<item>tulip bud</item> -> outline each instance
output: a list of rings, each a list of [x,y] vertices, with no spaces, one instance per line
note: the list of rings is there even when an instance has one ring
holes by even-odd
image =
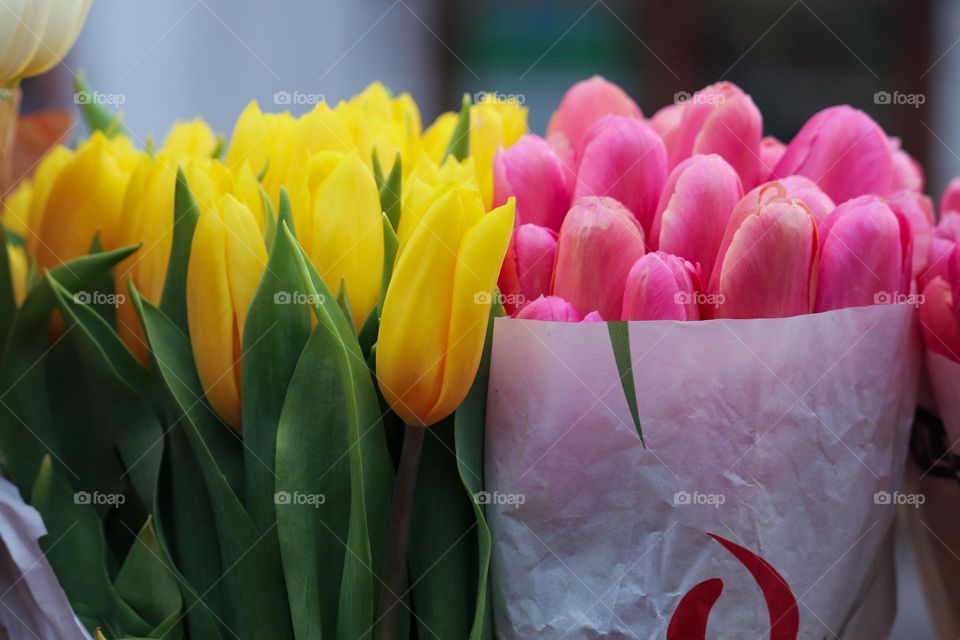
[[[709,291],[723,301],[716,312],[718,317],[743,318],[785,317],[809,313],[812,309],[815,290],[818,243],[816,223],[808,207],[800,201],[788,197],[786,187],[774,181],[761,189],[752,191],[739,202],[730,219],[711,277]]]
[[[801,201],[809,208],[819,227],[835,207],[835,203],[817,184],[808,178],[798,175],[792,175],[776,181],[786,188],[787,197]]]
[[[524,224],[515,229],[505,257],[498,282],[501,294],[503,294],[505,311],[512,315],[526,302],[549,293],[557,247],[557,234],[549,229],[531,224]]]
[[[4,5],[6,15],[0,22],[0,41],[3,45],[0,51],[0,86],[5,86],[23,77],[35,76],[45,72],[58,63],[74,44],[86,19],[92,0],[78,0],[67,2],[51,0],[30,0]]]
[[[825,109],[812,116],[792,140],[773,173],[774,178],[782,178],[796,173],[811,179],[836,202],[842,202],[860,195],[873,194],[886,195],[892,189],[894,178],[894,159],[886,135],[873,119],[861,111],[842,105]]]
[[[458,120],[458,114],[449,111],[440,115],[423,133],[421,142],[424,153],[435,163],[441,162],[447,150]]]
[[[861,196],[839,205],[825,221],[822,230],[815,312],[828,311],[841,308],[872,305],[895,293],[908,293],[912,257],[911,253],[909,222],[876,196]]]
[[[960,211],[947,210],[942,212],[938,223],[932,230],[928,258],[924,268],[918,277],[918,287],[921,291],[935,278],[939,276],[949,281],[950,277],[948,270],[951,255],[955,246],[960,240]]]
[[[3,212],[2,223],[5,229],[17,235],[26,242],[29,232],[30,224],[30,209],[34,194],[34,186],[32,181],[24,178],[16,187],[12,193],[1,200]]]
[[[170,130],[165,138],[160,152],[176,158],[186,157],[205,158],[211,158],[217,146],[217,138],[207,123],[200,119],[196,119],[192,121],[176,123]]]
[[[201,213],[192,240],[186,287],[188,326],[198,374],[210,405],[225,422],[238,431],[241,427],[240,389],[241,343],[248,309],[267,263],[267,254],[262,234],[251,211],[233,196],[224,195],[216,206]]]
[[[252,100],[239,116],[234,126],[226,156],[226,164],[235,171],[245,163],[249,164],[255,174],[269,168],[271,150],[282,135],[287,135],[288,130],[293,128],[294,123],[293,118],[289,113],[273,114],[263,114],[257,102]]]
[[[581,149],[581,139],[594,124],[608,115],[624,116],[634,118],[642,117],[641,110],[636,104],[621,88],[601,77],[596,75],[571,86],[565,94],[558,108],[551,117],[547,129],[547,139],[561,146],[574,150]]]
[[[587,197],[575,202],[565,219],[559,235],[556,263],[553,284],[553,294],[562,297],[574,305],[582,315],[597,310],[603,318],[619,318],[627,276],[633,264],[645,253],[643,230],[626,208],[611,198]]]
[[[949,283],[941,277],[934,277],[922,291],[922,302],[919,307],[919,317],[924,344],[928,350],[941,355],[955,362],[960,362],[960,336],[956,316],[955,295]]]
[[[955,177],[950,180],[941,197],[939,209],[940,216],[943,217],[946,212],[951,211],[955,211],[960,212],[960,177]]]
[[[448,416],[462,401],[471,387],[479,365],[485,339],[494,286],[513,230],[514,200],[484,215],[482,203],[473,198],[463,198],[461,191],[450,189],[437,199],[426,213],[398,258],[383,306],[377,346],[376,370],[379,387],[390,406],[408,425],[429,426]]]
[[[109,139],[99,132],[95,132],[89,139],[80,144],[76,152],[68,157],[63,155],[56,161],[59,166],[55,176],[37,176],[35,184],[35,199],[42,202],[42,211],[31,212],[31,229],[36,236],[28,242],[40,268],[49,269],[65,261],[88,253],[98,232],[101,244],[106,250],[119,247],[119,227],[121,223],[121,209],[126,185],[142,154],[136,151],[124,135]],[[45,197],[40,191],[47,191]]]
[[[760,151],[762,116],[750,97],[734,84],[727,82],[721,82],[709,86],[693,95],[684,105],[682,117],[668,163],[671,168],[695,154],[719,154],[737,171],[745,188],[751,188],[759,182],[761,170]]]
[[[649,235],[660,194],[666,179],[666,151],[660,138],[653,129],[639,119],[620,116],[608,116],[593,126],[583,139],[585,145],[582,150],[573,197],[574,202],[586,196],[605,196],[617,200],[631,212],[642,227],[645,233]]]
[[[584,319],[574,306],[565,300],[557,296],[540,296],[521,309],[513,316],[518,319],[537,320],[559,322],[580,322]]]
[[[338,291],[342,279],[345,284],[350,302],[356,328],[360,328],[377,301],[380,293],[384,257],[383,228],[380,198],[372,173],[356,155],[351,153],[333,161],[330,173],[323,178],[313,193],[312,206],[308,209],[294,210],[294,220],[300,243],[330,291]]]
[[[682,121],[685,103],[675,103],[664,106],[649,119],[648,123],[660,136],[663,141],[667,154],[668,159],[672,157],[674,148],[680,129],[680,125]]]
[[[28,287],[29,269],[29,262],[25,251],[23,245],[15,245],[7,243],[7,249],[11,281],[14,296],[14,300],[18,307],[22,304],[25,298]]]
[[[629,272],[623,297],[620,320],[699,320],[700,316],[697,301],[700,280],[695,268],[691,263],[677,256],[658,251],[645,255],[638,259]]]
[[[524,135],[509,149],[498,151],[494,161],[494,205],[499,206],[505,203],[510,196],[515,196],[517,202],[516,219],[518,224],[530,223],[558,231],[570,204],[570,193],[560,161],[546,141],[536,135]]]
[[[920,193],[924,190],[925,178],[922,167],[914,158],[901,148],[901,141],[897,138],[889,138],[890,143],[893,150],[893,178],[890,191],[907,190]]]
[[[511,147],[527,130],[527,109],[514,100],[498,101],[493,94],[487,94],[487,98],[471,107],[470,112],[470,132],[469,139],[470,155],[474,160],[478,183],[482,194],[485,208],[490,209],[493,205],[493,191],[494,187],[493,168],[494,158],[498,149]]]
[[[731,214],[743,195],[740,179],[732,167],[718,155],[695,155],[676,166],[668,178],[658,204],[650,242],[662,251],[682,257],[700,265],[705,279],[709,279],[721,241]]]
[[[765,182],[769,180],[773,171],[785,152],[787,148],[785,144],[773,136],[766,136],[761,141],[760,151],[761,167],[761,171],[760,182]]]
[[[931,199],[927,196],[911,189],[903,189],[886,198],[887,204],[893,209],[905,217],[910,226],[913,250],[912,267],[912,274],[917,277],[925,271],[931,248],[933,233],[933,205]]]

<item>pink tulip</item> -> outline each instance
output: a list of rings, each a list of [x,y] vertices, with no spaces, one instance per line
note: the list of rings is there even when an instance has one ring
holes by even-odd
[[[761,172],[760,181],[764,182],[768,180],[778,162],[781,159],[787,148],[785,144],[773,136],[767,136],[762,139],[760,148]]]
[[[586,196],[607,196],[617,200],[630,210],[641,225],[645,233],[649,235],[658,199],[666,179],[666,152],[661,139],[651,127],[639,119],[620,116],[608,116],[593,126],[584,138],[585,145],[581,154],[574,194],[574,201]]]
[[[785,186],[776,181],[745,196],[736,207],[728,224],[712,274],[709,289],[719,303],[716,316],[734,318],[785,317],[811,312],[815,288],[818,244],[816,223],[811,212],[801,201],[789,198]]]
[[[824,109],[810,118],[793,139],[773,172],[773,177],[780,178],[793,174],[798,174],[809,177],[836,202],[842,202],[860,195],[872,194],[887,195],[895,185],[894,160],[892,151],[886,135],[876,122],[863,112],[844,105]]]
[[[552,293],[572,303],[583,314],[596,310],[604,318],[618,318],[621,308],[624,288],[629,271],[633,265],[645,252],[643,231],[630,212],[614,199],[602,197],[586,197],[576,201],[566,217],[560,231]]]
[[[954,302],[956,298],[952,288],[944,278],[936,277],[930,281],[922,291],[922,302],[919,307],[919,317],[924,344],[928,350],[939,354],[955,362],[960,362],[960,331],[958,327]]]
[[[750,97],[734,84],[727,82],[721,82],[709,86],[693,95],[683,106],[683,111],[678,133],[671,147],[669,166],[674,167],[692,155],[716,153],[725,159],[737,172],[745,188],[751,188],[759,182],[761,171],[760,148],[762,125],[762,116]]]
[[[694,266],[683,258],[658,251],[647,254],[638,259],[629,272],[623,297],[623,303],[620,319],[625,320],[698,320],[700,316],[698,305],[699,287],[699,277]]]
[[[951,255],[960,238],[960,211],[952,210],[942,210],[939,222],[932,230],[928,258],[924,268],[918,278],[918,286],[921,291],[934,279],[939,276],[947,280],[951,279],[948,271]],[[948,202],[945,197],[942,202]]]
[[[675,144],[682,120],[685,103],[674,103],[663,107],[659,110],[649,119],[648,123],[660,136],[664,143],[667,152],[668,160],[672,155],[672,150]]]
[[[549,292],[557,248],[557,234],[552,230],[532,224],[523,224],[515,229],[505,256],[498,283],[504,302],[504,309],[512,315],[525,303]]]
[[[816,312],[888,302],[894,294],[908,295],[912,263],[910,228],[907,219],[876,196],[861,196],[839,205],[823,224],[815,308]]]
[[[521,309],[513,316],[518,319],[539,320],[562,322],[580,322],[582,317],[578,310],[571,304],[559,296],[540,296]]]
[[[581,138],[596,122],[608,115],[616,115],[637,118],[642,116],[640,108],[621,88],[601,77],[596,75],[571,86],[565,94],[558,108],[551,117],[547,129],[547,139],[561,148],[577,150],[581,147]]]
[[[653,222],[650,243],[662,251],[682,257],[701,266],[704,279],[709,279],[730,215],[743,194],[740,180],[735,170],[718,154],[705,155],[695,155],[679,164],[670,174],[664,186]]]
[[[516,224],[531,223],[559,231],[563,218],[570,204],[570,193],[560,160],[545,140],[535,135],[527,134],[506,150],[501,149],[497,152],[494,163],[494,206],[505,204],[510,196],[516,196]]]
[[[808,178],[798,175],[791,175],[777,181],[786,187],[788,197],[802,201],[810,210],[819,226],[835,208],[834,201],[814,182]]]
[[[941,197],[939,211],[942,217],[948,211],[960,211],[960,177],[955,177],[950,180]]]
[[[913,248],[912,269],[912,275],[918,276],[925,271],[931,248],[933,233],[933,205],[931,199],[927,196],[911,189],[903,189],[886,198],[888,205],[907,219],[910,225]]]
[[[604,320],[597,311],[592,311],[584,316],[581,322],[587,323],[592,322],[604,322]]]
[[[901,141],[897,138],[889,138],[893,156],[894,175],[891,190],[896,191],[905,189],[916,192],[923,192],[925,179],[922,167],[914,158],[901,148]]]

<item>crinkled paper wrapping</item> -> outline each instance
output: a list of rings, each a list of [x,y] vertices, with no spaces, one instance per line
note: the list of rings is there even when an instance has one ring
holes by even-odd
[[[908,467],[906,491],[913,495],[922,496],[922,503],[902,506],[901,510],[907,527],[931,614],[934,630],[938,638],[954,640],[960,636],[960,532],[960,480],[955,477],[941,477],[934,474],[929,466],[921,467],[912,459]],[[946,445],[953,456],[960,456],[960,364],[928,350],[925,354],[926,370],[933,397],[936,410],[944,425]],[[943,463],[943,459],[931,462]]]
[[[488,400],[485,454],[488,513],[494,539],[492,571],[496,631],[500,639],[684,638],[783,640],[835,637],[875,640],[886,636],[896,612],[891,539],[896,508],[889,497],[900,488],[916,394],[920,352],[914,307],[890,304],[783,319],[629,323],[634,377],[646,448],[640,444],[618,376],[607,327],[604,323],[569,324],[498,319],[495,325]]]
[[[39,513],[23,502],[17,489],[7,480],[0,478],[0,638],[12,640],[89,640],[89,636],[77,619],[51,567],[45,558],[37,540],[47,533]]]

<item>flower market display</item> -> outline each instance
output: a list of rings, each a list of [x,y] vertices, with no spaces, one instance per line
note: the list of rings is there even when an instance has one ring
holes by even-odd
[[[337,105],[321,102],[300,116],[248,104],[226,136],[199,119],[175,123],[159,144],[141,141],[104,105],[80,101],[87,132],[73,144],[56,146],[4,198],[0,269],[0,532],[10,601],[0,623],[11,638],[313,639],[747,638],[885,638],[894,616],[893,526],[902,498],[931,497],[922,507],[943,537],[960,539],[960,487],[943,493],[908,461],[915,413],[945,430],[944,459],[960,433],[960,181],[951,182],[935,215],[921,166],[866,113],[847,105],[814,113],[788,143],[766,136],[761,112],[743,89],[722,81],[647,116],[623,89],[597,75],[569,87],[542,137],[528,131],[526,107],[492,92],[424,125],[417,102],[378,83]],[[941,556],[916,538],[928,599],[947,610],[960,592]],[[18,31],[0,65],[9,85],[50,65]],[[58,28],[68,49],[90,4],[77,1]],[[946,638],[959,624],[944,613],[935,623]],[[49,11],[20,3],[39,28]]]

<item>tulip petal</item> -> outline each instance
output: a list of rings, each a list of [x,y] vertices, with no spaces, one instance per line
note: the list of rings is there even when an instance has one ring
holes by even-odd
[[[558,232],[570,203],[570,195],[563,169],[558,158],[546,141],[537,136],[528,134],[521,137],[518,142],[508,149],[498,151],[494,163],[494,206],[505,204],[508,197],[515,196],[517,201],[517,224],[532,223]]]
[[[505,257],[498,283],[503,299],[504,307],[508,314],[513,314],[527,302],[549,293],[557,249],[557,234],[551,230],[531,224],[524,224],[515,229]]]
[[[642,116],[640,109],[636,104],[621,88],[597,75],[574,84],[566,92],[556,112],[552,115],[547,128],[547,139],[552,141],[563,139],[567,147],[573,150],[581,149],[581,139],[592,126],[605,116],[614,115],[638,118]]]
[[[472,385],[482,355],[490,309],[492,292],[514,225],[515,202],[511,200],[482,217],[480,221],[466,232],[457,257],[442,385],[440,396],[424,421],[428,425],[438,422],[453,412],[461,403]]]
[[[540,296],[520,310],[514,317],[518,319],[550,321],[557,322],[580,322],[583,318],[574,306],[565,300],[557,296]]]
[[[931,351],[939,354],[955,362],[960,362],[960,332],[958,328],[950,286],[943,278],[937,277],[930,281],[923,290],[923,298],[919,308],[919,319],[925,346]]]
[[[904,245],[903,237],[909,238],[908,224],[879,198],[864,196],[846,202],[835,209],[824,225],[817,283],[815,311],[819,312],[848,307],[865,306],[885,301],[889,295],[910,293],[903,290],[905,261],[904,250],[909,244]]]
[[[693,276],[694,268],[690,263],[676,256],[658,251],[644,255],[632,267],[626,282],[620,319],[629,321],[652,320],[699,320],[699,313]]]
[[[953,177],[949,182],[941,197],[939,211],[942,218],[947,211],[955,211],[960,212],[960,177]]]
[[[662,141],[650,127],[638,119],[615,116],[608,116],[597,124],[586,136],[587,142],[581,157],[573,199],[578,200],[586,196],[605,196],[617,200],[629,209],[641,225],[645,233],[649,235],[660,194],[666,179],[666,152]]]
[[[683,257],[701,266],[704,279],[709,279],[727,225],[734,208],[743,195],[740,180],[737,173],[721,156],[715,155],[694,155],[676,167],[668,178],[658,205],[658,212],[653,224],[653,237],[658,238],[657,247],[664,252]]]

